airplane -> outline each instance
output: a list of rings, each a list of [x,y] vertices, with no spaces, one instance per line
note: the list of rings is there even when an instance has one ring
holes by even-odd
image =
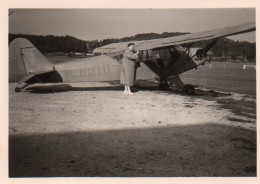
[[[18,87],[14,88],[16,92],[20,92],[29,85],[39,83],[67,83],[76,82],[99,81],[113,81],[120,80],[120,62],[129,42],[114,43],[94,49],[93,53],[101,55],[92,57],[54,64],[49,61],[32,43],[24,38],[17,38],[9,44],[9,82],[18,82]],[[178,75],[204,64],[206,61],[207,52],[215,45],[218,39],[228,36],[250,32],[256,30],[255,22],[243,24],[201,32],[165,38],[139,41],[130,41],[135,43],[136,49],[140,51],[138,61],[139,67],[136,67],[135,75],[136,79],[157,79],[159,82],[159,90],[168,90],[169,86],[173,84],[182,90],[185,94],[194,95],[195,90],[193,85],[189,84],[184,84]],[[192,44],[206,40],[208,43],[202,48],[193,48]]]

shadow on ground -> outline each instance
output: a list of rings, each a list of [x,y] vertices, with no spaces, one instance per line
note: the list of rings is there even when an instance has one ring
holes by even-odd
[[[106,83],[113,86],[105,86],[83,87],[73,87],[72,85],[68,84],[56,84],[40,86],[35,86],[27,87],[26,90],[32,93],[55,93],[73,91],[121,91],[125,88],[122,87],[118,81],[111,81]],[[185,95],[182,90],[172,85],[168,91],[163,91],[158,89],[158,82],[143,80],[138,80],[135,85],[132,89],[133,92],[144,91],[156,91],[160,92],[177,94],[181,95]],[[227,93],[216,92],[213,90],[207,90],[195,89],[195,95],[192,96],[207,96],[218,97],[231,95]]]
[[[26,90],[32,93],[57,93],[61,92],[76,91],[104,91],[108,90],[113,91],[123,90],[124,89],[120,86],[110,86],[92,87],[74,87],[69,84],[58,84],[54,85],[50,85],[38,86],[33,86],[26,88]]]
[[[256,132],[240,128],[215,124],[206,124],[201,125],[137,129],[126,129],[120,130],[98,131],[68,132],[51,134],[27,135],[9,135],[9,177],[88,177],[92,176],[109,177],[160,177],[164,176],[168,177],[199,176],[256,176]]]

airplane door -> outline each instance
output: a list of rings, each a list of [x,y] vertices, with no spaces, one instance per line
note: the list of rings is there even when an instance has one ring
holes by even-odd
[[[177,62],[180,59],[182,50],[178,49],[175,47],[170,47],[166,48],[150,50],[147,50],[144,55],[143,58],[145,61],[144,63],[155,73],[161,78],[165,78],[170,75],[172,75],[172,71],[175,70]]]
[[[150,56],[146,57],[152,65],[158,69],[161,69],[166,68],[174,64],[177,59],[179,58],[180,54],[174,47],[172,48],[167,48],[155,50],[148,50],[147,54]]]

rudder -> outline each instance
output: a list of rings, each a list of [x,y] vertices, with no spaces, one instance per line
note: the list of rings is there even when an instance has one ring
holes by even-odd
[[[9,50],[9,82],[17,82],[19,81],[29,74],[34,74],[48,72],[53,70],[53,64],[50,63],[44,56],[31,42],[26,39],[22,38],[18,38],[14,40],[10,43]]]

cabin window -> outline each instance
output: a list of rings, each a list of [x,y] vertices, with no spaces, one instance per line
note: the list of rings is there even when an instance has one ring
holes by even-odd
[[[169,49],[171,48],[164,48],[166,49],[162,49],[158,50],[160,51],[160,58],[163,66],[166,67],[172,64],[174,60],[173,59],[173,55],[171,50]]]
[[[169,49],[158,49],[156,50],[149,50],[147,51],[145,56],[143,56],[147,59],[145,60],[149,60],[152,64],[158,68],[162,68],[168,66],[172,61],[171,57],[171,53],[170,53]]]
[[[180,52],[184,52],[182,51],[184,50],[179,47],[171,47],[169,48],[170,50],[173,61],[176,61],[180,56],[181,55]]]
[[[159,50],[148,50],[149,57],[151,60],[155,60],[160,58]]]
[[[164,60],[167,59],[171,59],[171,54],[168,48],[167,49],[163,49],[159,50],[160,54],[160,58]]]
[[[161,60],[160,58],[160,54],[159,50],[148,50],[144,53],[143,57],[145,60],[151,62],[152,64],[153,65],[158,68],[164,67],[163,66],[163,65],[160,60]]]
[[[158,50],[147,50],[145,51],[141,51],[143,52],[141,56],[142,59],[145,60],[149,61],[154,60],[160,58],[160,55]]]

